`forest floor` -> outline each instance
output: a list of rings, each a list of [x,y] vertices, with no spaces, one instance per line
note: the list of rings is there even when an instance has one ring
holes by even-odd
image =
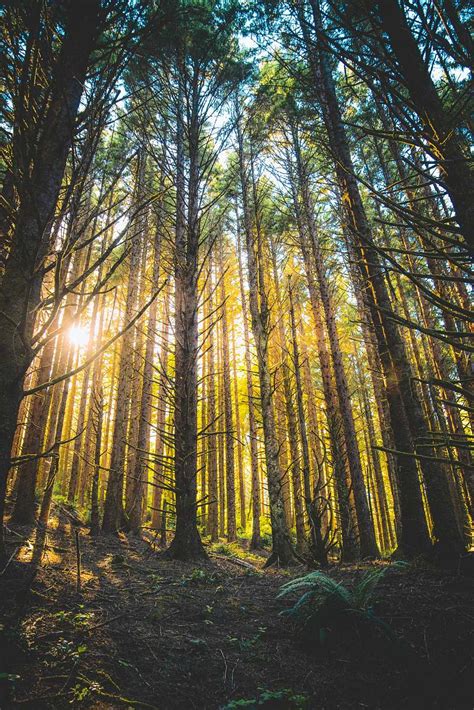
[[[383,577],[375,606],[376,613],[393,628],[397,641],[390,641],[376,629],[362,635],[349,630],[332,634],[322,648],[305,644],[288,620],[278,615],[292,600],[275,598],[281,585],[306,570],[302,567],[289,572],[262,569],[264,559],[241,552],[243,565],[235,555],[237,547],[216,546],[208,562],[197,564],[166,561],[148,542],[124,537],[92,540],[84,528],[79,531],[82,556],[81,591],[76,590],[75,529],[64,519],[55,519],[55,528],[49,536],[46,558],[28,593],[24,593],[29,545],[24,527],[8,533],[9,544],[16,555],[0,577],[1,637],[0,708],[146,708],[167,709],[308,708],[438,708],[442,710],[472,708],[474,695],[474,581],[417,565]],[[351,587],[369,565],[337,565],[328,571],[333,578]]]

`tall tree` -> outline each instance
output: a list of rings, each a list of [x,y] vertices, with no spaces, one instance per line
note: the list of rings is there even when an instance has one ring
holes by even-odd
[[[49,239],[68,153],[74,136],[74,121],[77,114],[90,58],[103,21],[100,0],[87,0],[80,6],[73,2],[67,3],[67,15],[61,49],[54,65],[50,82],[48,103],[35,130],[37,139],[28,174],[24,174],[25,183],[17,186],[19,196],[14,229],[0,289],[0,312],[2,336],[0,343],[0,517],[2,521],[7,478],[10,466],[10,454],[22,392],[23,381],[32,358],[31,347],[35,324],[36,308],[40,299],[42,262],[49,248]],[[3,554],[3,541],[0,537],[0,550]]]

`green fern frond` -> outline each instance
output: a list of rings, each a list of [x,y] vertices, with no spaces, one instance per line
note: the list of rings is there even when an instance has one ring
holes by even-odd
[[[327,575],[319,571],[315,571],[286,583],[281,588],[276,598],[280,598],[292,592],[298,591],[305,588],[313,588],[326,595],[334,593],[339,594],[349,599],[350,593],[342,584],[337,582]]]
[[[394,633],[384,621],[376,617],[370,604],[377,586],[388,570],[406,568],[407,563],[399,562],[386,567],[380,567],[368,570],[352,591],[320,571],[315,571],[286,583],[280,588],[277,599],[294,592],[304,592],[292,607],[281,612],[281,616],[293,617],[301,626],[303,633],[310,634],[312,638],[319,638],[319,642],[323,643],[327,631],[342,626],[346,627],[349,618],[353,617],[355,623],[364,622],[369,622],[383,630],[388,637],[395,639]]]
[[[402,562],[398,562],[390,565],[390,566],[369,570],[355,587],[352,593],[353,601],[353,606],[356,608],[363,609],[367,607],[373,597],[374,591],[381,580],[389,570],[398,569],[403,569],[407,567],[407,563]]]
[[[310,601],[314,599],[314,591],[311,590],[302,595],[295,605],[289,609],[280,612],[280,615],[287,616],[298,616],[301,612],[302,608],[306,606]]]

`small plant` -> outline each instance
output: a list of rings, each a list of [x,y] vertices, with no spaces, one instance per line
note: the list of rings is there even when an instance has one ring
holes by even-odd
[[[294,693],[291,689],[285,689],[274,691],[267,690],[260,688],[257,697],[249,699],[238,699],[231,701],[220,709],[223,710],[238,710],[243,707],[249,710],[255,710],[258,708],[266,708],[273,710],[303,710],[308,707],[309,699],[307,695]]]
[[[61,637],[54,646],[53,645],[46,655],[54,662],[78,661],[82,655],[87,652],[87,647],[84,643],[76,647],[75,642],[67,640]]]
[[[89,622],[93,620],[95,615],[93,611],[89,612],[81,612],[74,615],[72,621],[73,624],[78,627],[87,626]]]
[[[258,627],[258,632],[253,636],[249,638],[227,636],[229,643],[233,644],[239,647],[239,651],[248,651],[253,649],[256,645],[262,638],[266,631],[266,627]]]
[[[233,555],[233,551],[229,544],[223,543],[218,543],[214,546],[213,551],[214,553],[224,556],[231,556]]]
[[[217,580],[217,575],[213,572],[209,572],[206,570],[195,568],[189,576],[182,578],[182,585],[185,586],[188,584],[215,584]]]
[[[93,620],[96,614],[92,611],[86,611],[83,604],[79,606],[80,611],[74,615],[74,612],[62,610],[53,614],[53,618],[54,618],[58,621],[67,622],[75,626],[80,627],[87,626],[89,622]]]
[[[71,613],[70,611],[60,610],[60,611],[53,614],[53,616],[56,620],[61,621],[69,621],[71,617]]]
[[[95,682],[86,683],[83,681],[77,684],[71,688],[71,695],[72,697],[68,704],[74,705],[82,703],[82,702],[90,699],[90,696],[102,690],[101,686]]]
[[[279,613],[283,616],[288,616],[297,623],[306,639],[315,641],[321,645],[325,643],[329,632],[336,629],[359,628],[365,624],[379,627],[393,641],[395,636],[390,626],[374,614],[373,603],[376,587],[389,570],[406,568],[406,563],[399,562],[386,567],[369,570],[351,590],[322,572],[316,571],[288,582],[281,587],[277,598],[283,597],[291,593],[305,591],[298,601],[290,608]]]

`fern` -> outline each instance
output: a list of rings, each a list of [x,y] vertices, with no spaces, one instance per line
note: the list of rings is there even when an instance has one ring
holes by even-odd
[[[391,627],[373,613],[372,603],[377,585],[389,570],[407,568],[406,563],[400,562],[386,567],[369,570],[351,590],[320,571],[313,572],[285,583],[280,589],[277,598],[281,598],[295,592],[304,592],[292,607],[281,612],[280,615],[291,617],[306,636],[318,639],[320,644],[324,643],[330,630],[340,627],[347,628],[349,621],[357,626],[366,622],[381,629],[390,638],[395,639]]]
[[[330,577],[322,572],[316,571],[308,574],[303,577],[297,578],[281,586],[277,599],[280,598],[292,592],[299,591],[300,589],[309,588],[315,593],[319,594],[323,597],[328,594],[340,595],[349,602],[350,594],[346,588],[340,583],[338,583]]]

